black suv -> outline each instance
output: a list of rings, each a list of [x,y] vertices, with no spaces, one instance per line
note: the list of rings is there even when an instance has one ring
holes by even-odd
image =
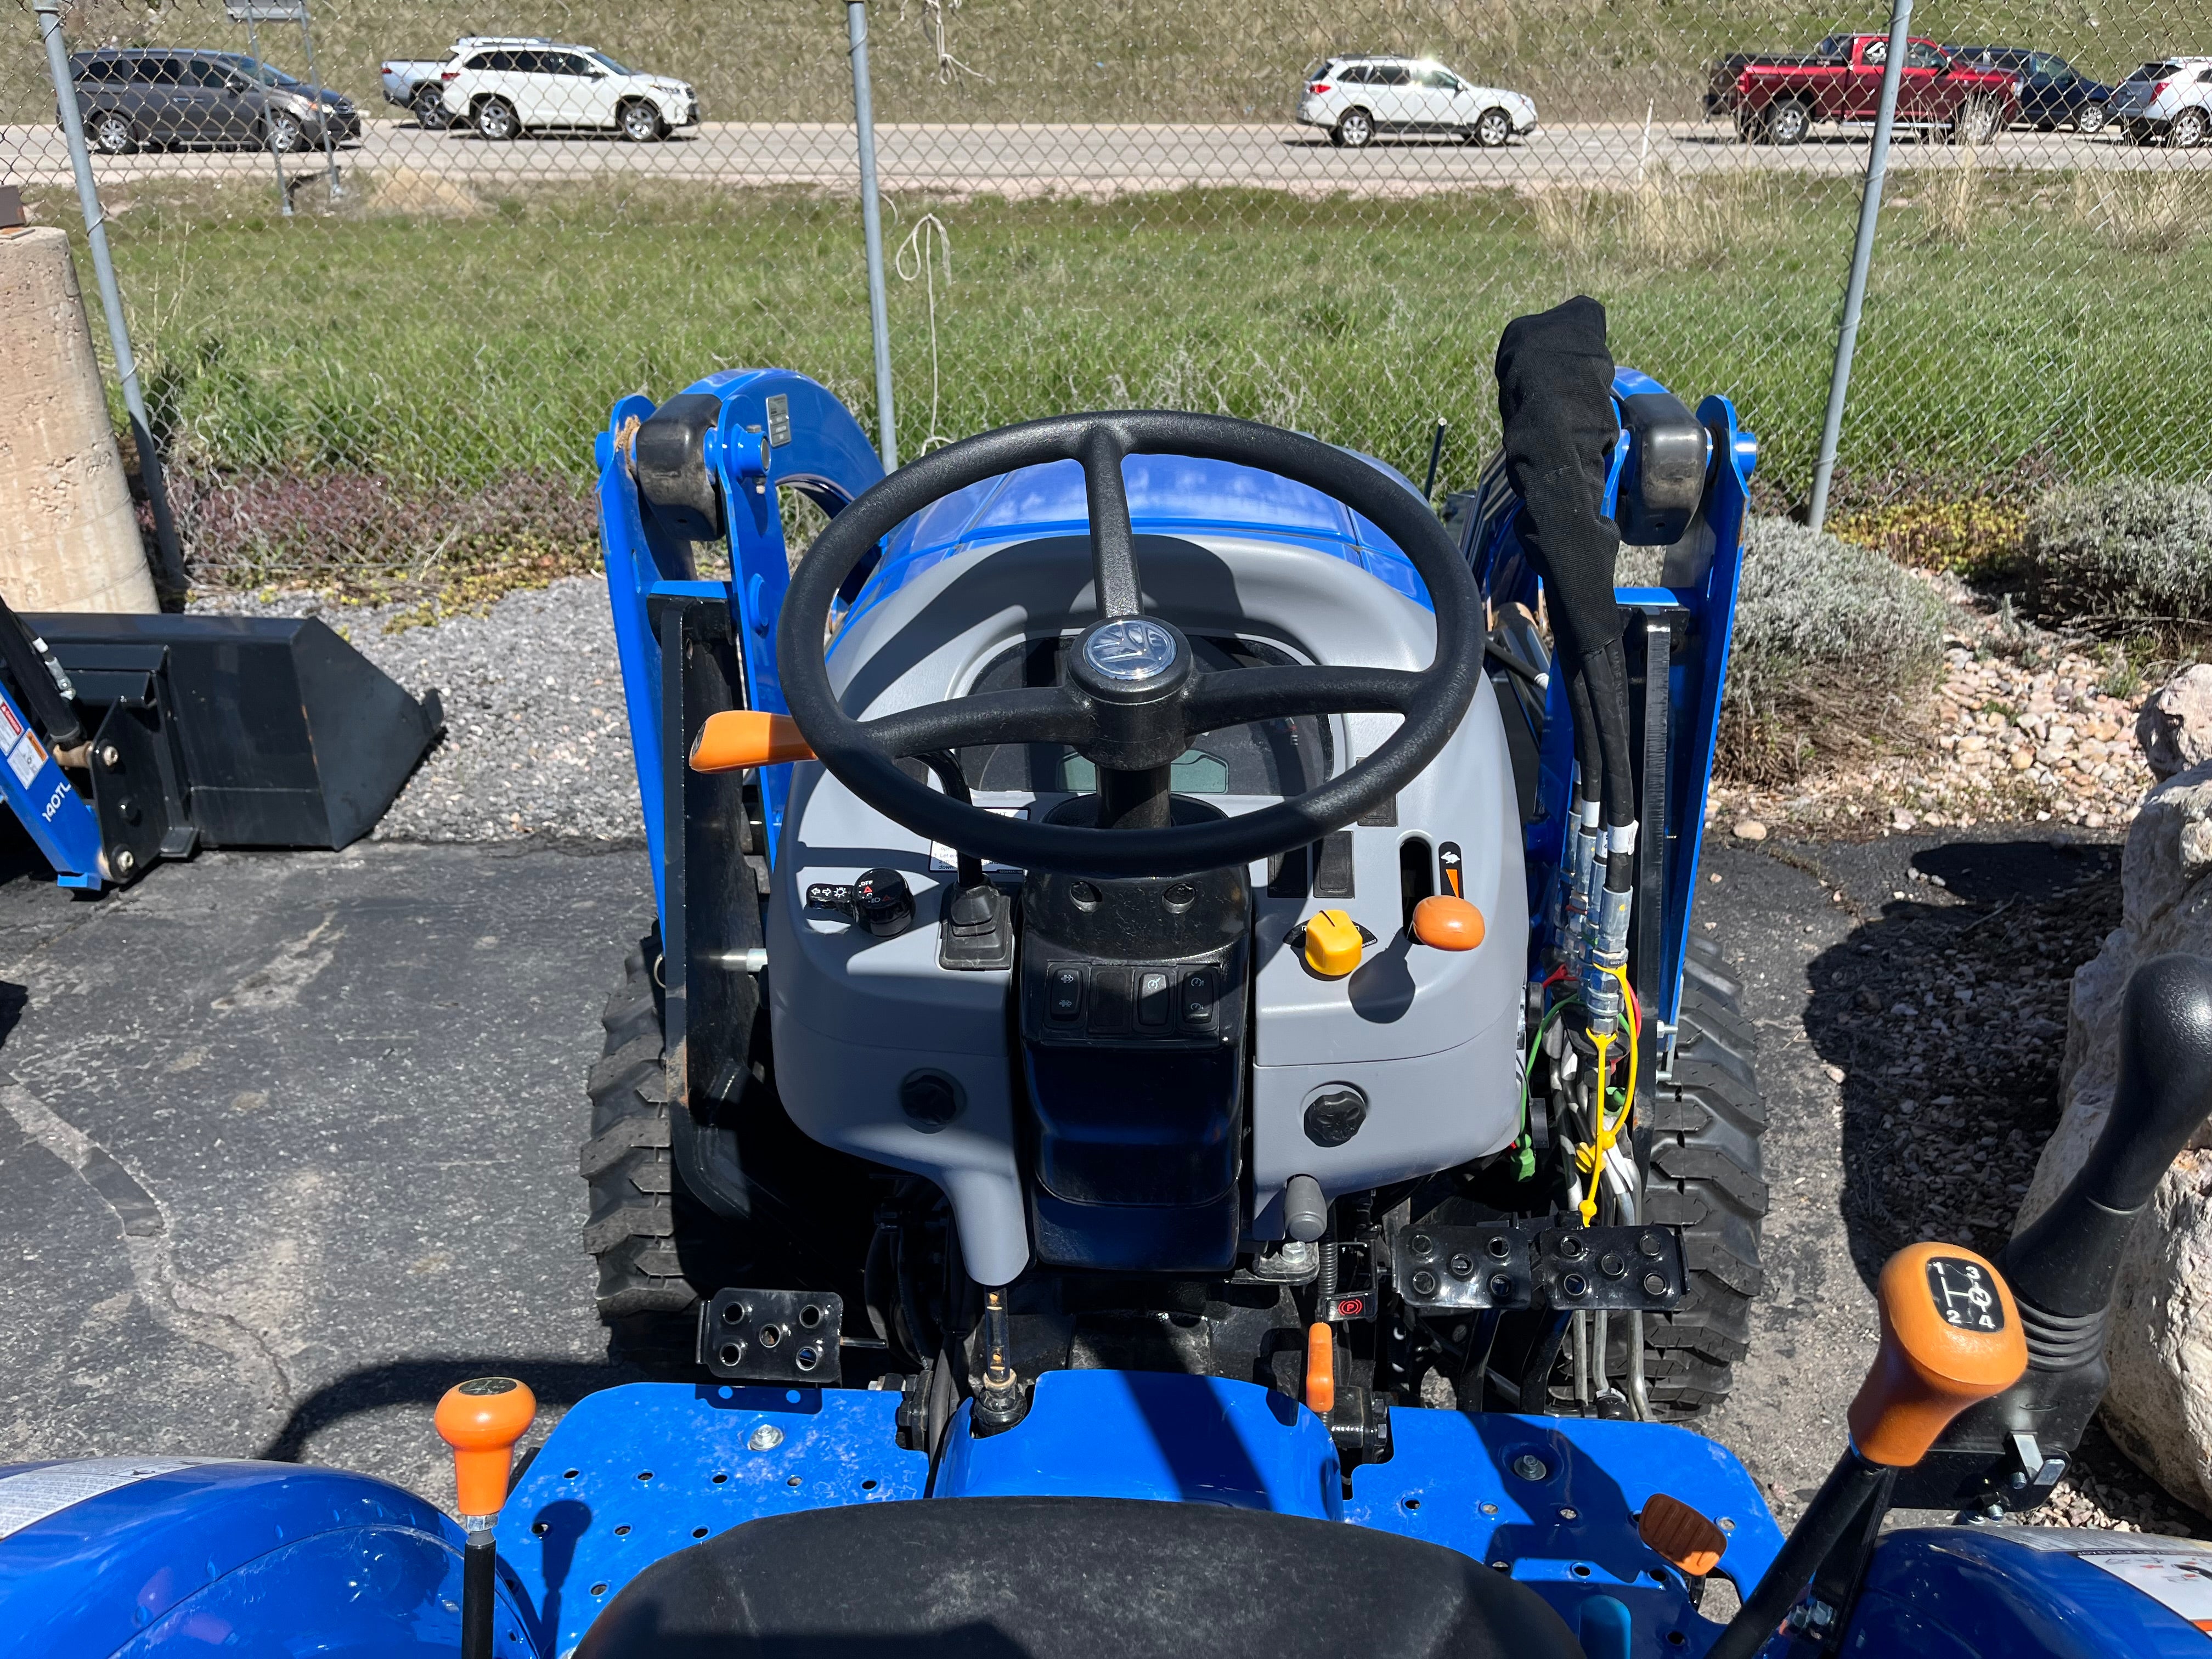
[[[2065,59],[2051,53],[2025,48],[1944,44],[1943,52],[1963,67],[2013,72],[2018,78],[2021,120],[2044,131],[2070,124],[2084,136],[2100,131],[2106,124],[2112,88],[2083,76]]]
[[[126,155],[142,148],[264,146],[289,151],[321,146],[326,125],[333,143],[360,137],[362,120],[351,101],[331,91],[313,88],[272,66],[239,53],[204,50],[111,49],[71,56],[76,94],[89,143],[106,155]]]

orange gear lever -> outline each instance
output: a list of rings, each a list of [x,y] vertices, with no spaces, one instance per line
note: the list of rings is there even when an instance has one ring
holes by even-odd
[[[1923,1242],[1898,1251],[1884,1267],[1876,1286],[1881,1331],[1880,1352],[1847,1414],[1855,1447],[1871,1463],[1899,1469],[1917,1464],[1950,1422],[1966,1408],[2011,1386],[2027,1369],[2027,1355],[2024,1330],[2010,1290],[1990,1261],[1959,1246]]]
[[[534,1421],[537,1403],[531,1389],[517,1379],[495,1376],[463,1382],[447,1391],[436,1407],[435,1430],[453,1450],[459,1510],[464,1518],[495,1516],[506,1498],[514,1449]]]
[[[2026,1370],[2028,1355],[2019,1310],[2003,1279],[1988,1261],[1958,1245],[1922,1242],[1899,1251],[1885,1264],[1875,1286],[1881,1328],[1880,1351],[1847,1415],[1852,1440],[1756,1586],[1708,1651],[1707,1659],[1754,1659],[1824,1563],[1856,1530],[1863,1550],[1870,1550],[1899,1471],[1918,1463],[1946,1427],[1966,1407],[2008,1389]]]
[[[814,759],[814,752],[790,716],[753,710],[729,710],[709,714],[695,739],[688,759],[690,769],[705,774]]]
[[[1415,940],[1433,948],[1455,951],[1472,951],[1483,942],[1486,928],[1480,908],[1463,898],[1447,895],[1433,895],[1419,901],[1414,908],[1410,930]]]

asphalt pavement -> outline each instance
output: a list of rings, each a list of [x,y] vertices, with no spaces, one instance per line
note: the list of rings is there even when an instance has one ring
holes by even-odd
[[[1822,129],[1798,146],[1746,145],[1722,122],[1622,122],[1546,125],[1495,150],[1424,136],[1379,139],[1364,150],[1337,149],[1321,131],[1287,124],[885,124],[876,128],[881,188],[964,193],[1099,195],[1193,187],[1279,189],[1296,194],[1396,197],[1475,189],[1541,190],[1562,185],[1626,186],[1662,170],[1672,176],[1777,172],[1858,178],[1864,171],[1868,132]],[[800,185],[856,190],[860,173],[853,127],[842,124],[709,123],[676,132],[664,143],[634,145],[608,133],[534,134],[494,143],[467,130],[428,132],[409,121],[370,120],[361,140],[339,149],[339,167],[406,187],[431,180],[487,190],[574,178],[659,179],[744,187]],[[2212,167],[2212,149],[2185,151],[2126,146],[2117,136],[2016,131],[1972,150],[1903,135],[1888,163],[1893,172],[1958,167],[1968,158],[1987,168],[2176,171]],[[191,149],[94,159],[94,173],[104,185],[175,179],[270,181],[272,158],[258,150]],[[64,187],[72,175],[58,129],[19,124],[0,127],[0,182]],[[295,181],[310,180],[325,165],[320,152],[289,156],[283,165]]]
[[[524,1376],[550,1408],[633,1375],[607,1362],[580,1239],[584,1073],[599,1052],[598,1012],[651,904],[644,856],[634,848],[380,843],[336,854],[204,855],[96,902],[61,894],[19,847],[0,884],[0,1242],[12,1318],[0,1328],[0,1364],[13,1382],[0,1422],[0,1460],[149,1450],[283,1456],[371,1469],[448,1500],[451,1478],[428,1425],[430,1406],[451,1381],[488,1369]],[[1846,1225],[1843,1085],[1807,1033],[1814,961],[1867,933],[1922,866],[1978,872],[1974,902],[1999,904],[2008,884],[2036,880],[2038,843],[1987,830],[1849,844],[1711,848],[1698,912],[1744,984],[1770,1110],[1768,1280],[1735,1396],[1705,1427],[1742,1456],[1786,1521],[1821,1480],[1844,1442],[1844,1413],[1875,1342],[1872,1267]]]

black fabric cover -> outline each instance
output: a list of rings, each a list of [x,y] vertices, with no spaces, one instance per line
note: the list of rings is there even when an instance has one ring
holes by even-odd
[[[1501,335],[1495,362],[1506,477],[1524,503],[1521,528],[1523,546],[1547,586],[1551,620],[1562,637],[1563,659],[1572,665],[1619,641],[1622,626],[1613,591],[1620,537],[1614,521],[1602,514],[1605,483],[1619,430],[1610,396],[1614,368],[1607,346],[1605,308],[1589,296],[1577,296],[1550,310],[1514,319]]]
[[[659,1560],[629,1583],[601,1614],[576,1650],[576,1659],[1335,1659],[1355,1651],[1404,1659],[1583,1659],[1563,1620],[1531,1589],[1449,1549],[1360,1527],[1212,1505],[1060,1496],[915,1500],[861,1504],[758,1519]]]

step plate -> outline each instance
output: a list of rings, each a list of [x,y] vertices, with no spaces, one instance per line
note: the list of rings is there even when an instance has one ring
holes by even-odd
[[[697,1356],[699,1363],[717,1378],[759,1382],[793,1382],[816,1386],[840,1385],[842,1297],[836,1293],[726,1287],[701,1308]]]

